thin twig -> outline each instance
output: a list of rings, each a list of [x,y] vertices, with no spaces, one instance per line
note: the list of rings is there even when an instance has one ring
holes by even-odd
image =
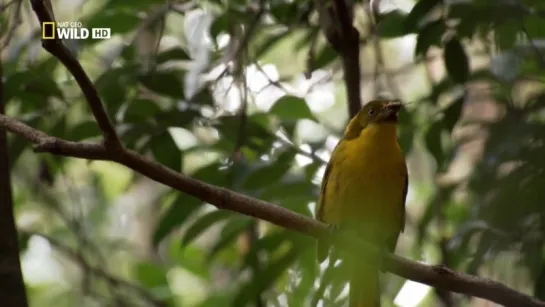
[[[381,85],[378,79],[379,79],[381,73],[384,75],[385,81],[388,87],[391,92],[396,98],[400,99],[402,94],[396,83],[392,81],[392,76],[386,71],[386,67],[380,38],[377,33],[377,26],[375,22],[380,13],[380,0],[373,0],[370,7],[366,5],[365,8],[366,14],[370,21],[370,33],[375,53],[376,66],[375,75],[376,88],[375,89],[377,96],[382,90]]]
[[[246,29],[244,29],[244,33],[241,39],[237,44],[236,49],[231,58],[227,60],[224,70],[219,74],[217,78],[218,80],[227,75],[229,68],[228,62],[238,58],[247,46],[249,41],[257,28],[262,17],[265,12],[265,7],[262,5],[260,5],[257,10],[254,14],[254,18],[251,20]]]
[[[7,9],[10,4],[15,3],[16,3],[16,5],[14,11],[14,16],[9,22],[9,27],[6,34],[2,39],[0,43],[1,48],[0,49],[2,49],[6,48],[9,44],[21,22],[21,16],[22,0],[15,0],[5,5],[0,12],[4,13],[3,12],[3,10]]]
[[[17,2],[21,2],[23,1],[16,0],[12,0],[6,3],[1,5],[0,8],[0,13],[3,13],[5,9],[6,9],[11,5]]]

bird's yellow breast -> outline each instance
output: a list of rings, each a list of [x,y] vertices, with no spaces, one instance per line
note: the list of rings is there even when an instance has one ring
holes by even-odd
[[[406,170],[404,156],[398,144],[395,124],[389,124],[382,123],[369,125],[355,138],[341,141],[333,153],[331,159],[331,168],[323,194],[321,219],[326,223],[351,225],[364,235],[370,239],[383,242],[393,236],[397,237],[403,225],[404,207],[404,191],[406,176]]]

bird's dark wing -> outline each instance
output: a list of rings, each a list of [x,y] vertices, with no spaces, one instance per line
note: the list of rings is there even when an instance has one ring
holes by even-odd
[[[323,215],[325,204],[324,205],[325,199],[325,194],[327,186],[330,173],[331,173],[332,165],[331,160],[327,165],[322,182],[318,204],[318,209],[316,215],[316,219],[323,222]],[[324,240],[317,240],[317,258],[320,263],[324,261],[328,254],[330,244]]]
[[[316,219],[320,221],[324,221],[324,212],[326,204],[325,205],[326,191],[327,187],[333,167],[334,167],[333,163],[334,159],[331,158],[327,165],[322,181],[319,199],[318,204],[318,208],[316,214]],[[323,240],[317,240],[317,257],[319,262],[323,262],[328,255],[330,243]],[[332,154],[334,158],[336,151],[338,151],[345,139],[342,139],[337,145]]]

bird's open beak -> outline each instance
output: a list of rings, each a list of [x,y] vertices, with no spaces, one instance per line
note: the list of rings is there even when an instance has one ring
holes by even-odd
[[[383,117],[385,121],[397,122],[398,118],[399,111],[401,110],[402,106],[403,105],[399,102],[397,101],[393,101],[384,106],[384,117]]]
[[[402,105],[401,103],[396,101],[397,102],[392,102],[386,105],[385,107],[390,113],[391,114],[398,114],[402,107]]]

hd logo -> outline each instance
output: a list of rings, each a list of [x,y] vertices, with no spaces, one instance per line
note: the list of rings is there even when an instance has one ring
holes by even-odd
[[[78,40],[91,38],[92,39],[111,39],[111,28],[93,28],[89,29],[82,27],[82,22],[42,22],[42,39],[46,40],[53,39],[71,39]]]

